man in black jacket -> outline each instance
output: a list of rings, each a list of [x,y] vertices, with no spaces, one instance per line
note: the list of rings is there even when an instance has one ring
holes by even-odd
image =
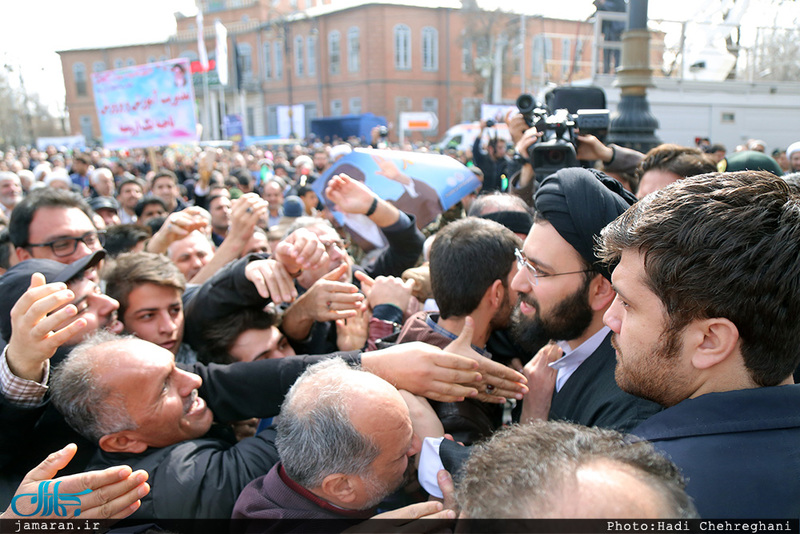
[[[533,226],[518,254],[519,269],[510,286],[521,295],[513,316],[512,328],[521,345],[529,345],[533,351],[550,340],[558,341],[541,349],[526,367],[525,373],[534,385],[523,402],[522,422],[543,419],[572,421],[588,426],[598,426],[625,432],[661,409],[657,404],[635,397],[620,390],[614,379],[615,355],[610,343],[611,331],[603,325],[603,315],[614,298],[609,269],[600,263],[592,247],[602,228],[626,210],[636,200],[619,183],[597,171],[578,168],[561,169],[543,181],[535,196],[536,213]]]

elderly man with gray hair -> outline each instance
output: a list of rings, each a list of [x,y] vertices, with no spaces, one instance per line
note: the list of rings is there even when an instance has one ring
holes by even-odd
[[[349,366],[339,358],[319,363],[308,368],[292,387],[285,399],[278,419],[276,444],[281,460],[267,475],[250,483],[241,494],[234,509],[233,518],[256,519],[364,519],[374,516],[378,504],[408,480],[409,458],[420,451],[420,442],[414,431],[406,403],[395,387],[379,377]],[[418,517],[441,511],[439,503],[423,503],[406,508],[416,507]],[[437,517],[453,517],[452,511],[443,511]]]

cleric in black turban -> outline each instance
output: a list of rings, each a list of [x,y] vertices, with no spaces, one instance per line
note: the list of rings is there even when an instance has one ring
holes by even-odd
[[[574,168],[565,168],[544,179],[534,196],[534,204],[537,216],[549,222],[564,239],[595,269],[606,278],[610,280],[611,276],[609,268],[599,261],[594,252],[595,241],[603,228],[628,209],[636,200],[635,196],[623,188],[619,182],[594,169]]]

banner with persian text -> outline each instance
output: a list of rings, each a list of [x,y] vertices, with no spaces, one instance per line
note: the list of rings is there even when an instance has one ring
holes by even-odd
[[[173,60],[93,73],[92,78],[96,109],[104,145],[108,149],[135,148],[194,142],[198,140],[194,95],[189,60],[182,58]]]

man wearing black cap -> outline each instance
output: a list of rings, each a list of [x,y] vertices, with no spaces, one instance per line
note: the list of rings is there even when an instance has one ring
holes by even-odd
[[[600,263],[592,248],[603,227],[625,211],[636,199],[618,183],[598,171],[576,168],[561,170],[545,179],[535,194],[536,213],[533,226],[517,256],[519,269],[510,286],[519,293],[519,303],[514,312],[512,328],[519,343],[533,352],[550,340],[557,342],[543,347],[525,368],[531,389],[523,402],[522,420],[527,421],[539,419],[568,420],[588,426],[597,426],[626,431],[660,410],[660,406],[620,391],[614,379],[615,354],[610,342],[610,330],[603,325],[603,315],[614,299],[609,269]]]
[[[122,332],[122,325],[117,319],[118,302],[103,294],[95,282],[83,276],[87,270],[92,270],[106,254],[101,249],[68,265],[45,259],[30,259],[16,265],[0,278],[0,333],[8,345],[0,357],[0,409],[3,413],[3,421],[13,423],[2,427],[0,443],[0,467],[4,475],[0,483],[3,490],[12,488],[26,471],[52,450],[53,439],[64,435],[75,436],[57,416],[41,420],[46,424],[35,426],[37,419],[29,417],[28,411],[41,405],[47,390],[51,356],[54,364],[62,360],[69,347],[76,345],[87,335],[103,328],[115,333]],[[85,465],[92,448],[83,441],[79,446],[78,459],[73,465]],[[17,326],[12,333],[12,317]],[[40,439],[44,432],[48,439]],[[54,313],[47,313],[60,306]]]
[[[93,211],[99,215],[103,220],[107,227],[115,226],[121,224],[121,221],[118,213],[120,207],[118,202],[114,197],[106,196],[100,196],[89,199],[89,204]]]

